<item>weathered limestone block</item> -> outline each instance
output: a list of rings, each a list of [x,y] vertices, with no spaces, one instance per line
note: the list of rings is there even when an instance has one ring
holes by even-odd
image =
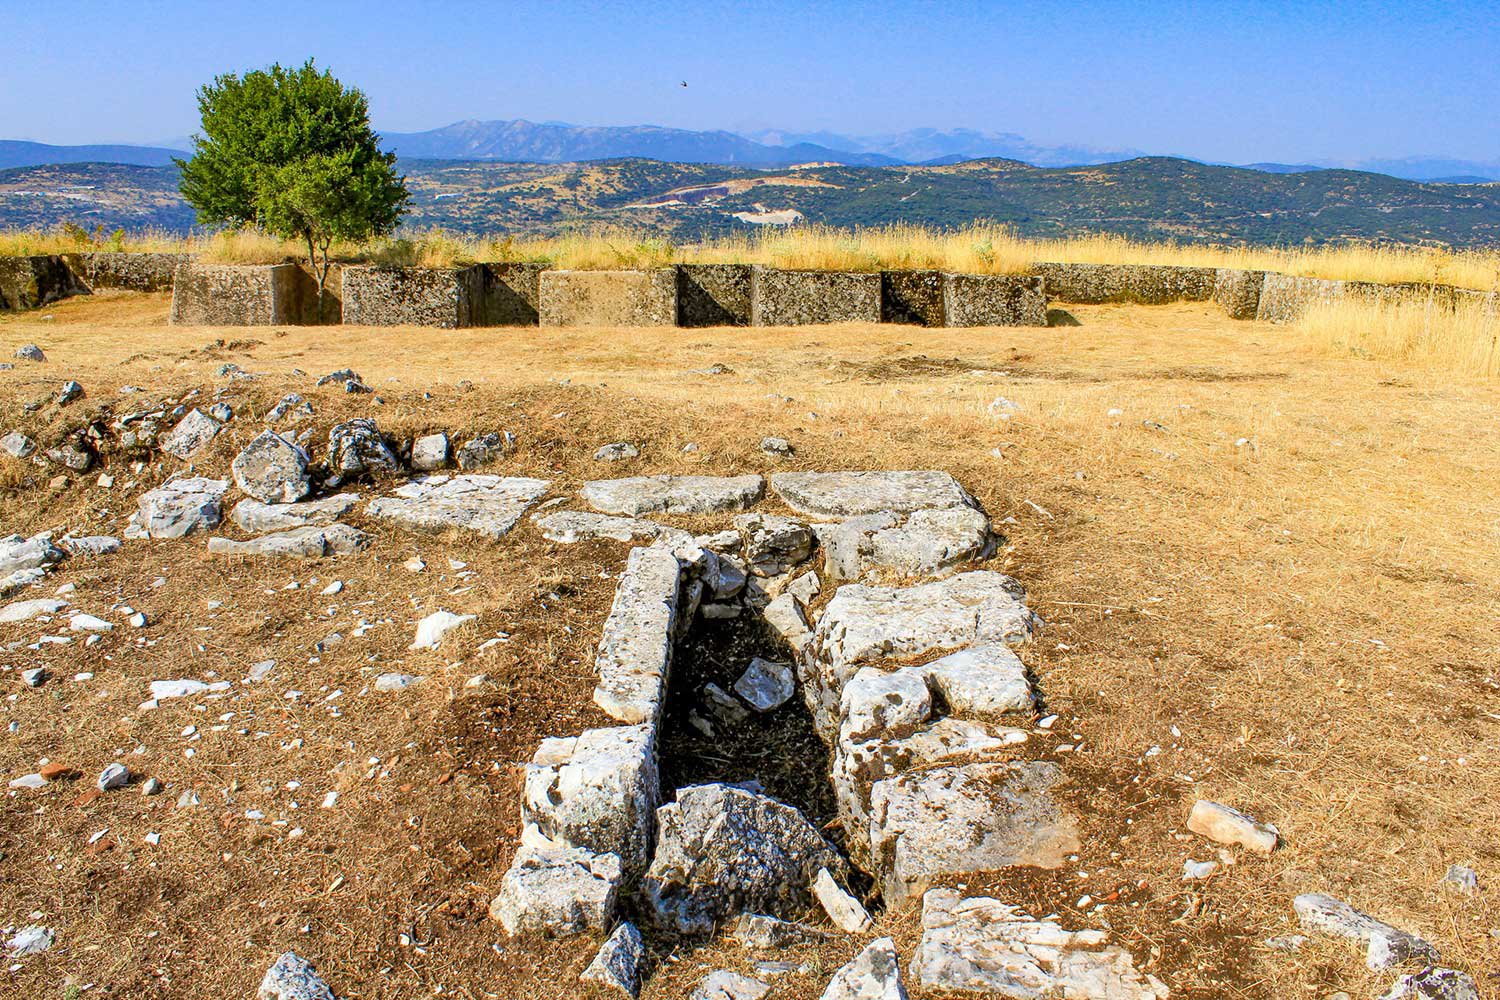
[[[66,558],[67,553],[52,542],[50,533],[40,533],[30,537],[14,534],[0,538],[0,576],[8,577],[13,574],[36,570],[45,570]]]
[[[1080,847],[1076,823],[1051,793],[1064,780],[1060,767],[1045,761],[975,763],[908,772],[875,783],[870,790],[870,856],[887,904],[893,907],[927,889],[933,882],[955,875],[1020,866],[1056,868]]]
[[[389,495],[372,501],[367,509],[371,516],[391,520],[417,530],[440,531],[452,528],[471,531],[497,539],[507,534],[526,511],[545,494],[550,485],[550,481],[524,477],[504,477],[480,474],[438,475],[414,477]]]
[[[34,255],[15,257],[0,257],[0,310],[18,311],[35,308],[87,290],[81,287],[59,255]]]
[[[167,434],[162,436],[159,442],[162,451],[185,461],[195,455],[215,437],[220,429],[220,423],[194,406]]]
[[[1262,853],[1270,853],[1278,845],[1279,835],[1274,826],[1260,823],[1231,807],[1205,799],[1195,801],[1186,825],[1190,831],[1222,844],[1237,845]]]
[[[278,558],[286,557],[321,558],[330,555],[349,554],[365,547],[370,540],[366,534],[351,526],[339,524],[321,526],[315,525],[264,535],[245,541],[239,541],[219,536],[209,538],[208,549],[211,554]]]
[[[931,327],[941,327],[946,325],[943,272],[935,270],[895,270],[881,272],[881,322],[907,324]]]
[[[822,1000],[907,1000],[907,993],[901,976],[896,949],[892,938],[884,937],[872,941],[853,959],[836,972],[822,995]]]
[[[750,324],[752,309],[752,285],[751,266],[740,264],[684,264],[677,266],[677,324],[684,327],[743,326]]]
[[[850,584],[839,588],[823,612],[799,662],[799,677],[818,732],[831,742],[837,727],[842,689],[862,665],[877,664],[889,658],[915,657],[932,650],[955,650],[988,643],[1024,643],[1032,637],[1040,622],[1023,602],[1024,591],[1013,578],[991,571],[972,571],[938,581],[902,588]]]
[[[595,983],[604,988],[618,990],[634,1000],[638,995],[644,970],[646,953],[643,939],[638,929],[630,922],[620,924],[600,948],[594,959],[580,976],[580,981]]]
[[[946,273],[942,277],[944,325],[950,327],[1009,326],[1047,326],[1047,298],[1042,277],[1030,275]]]
[[[333,426],[329,432],[326,461],[330,472],[330,484],[336,484],[361,475],[390,475],[400,471],[400,462],[381,434],[375,420],[368,418],[356,418]]]
[[[913,669],[921,673],[953,714],[969,718],[991,718],[1009,714],[1028,714],[1035,710],[1035,695],[1024,664],[1012,649],[1003,643],[987,643],[963,649]]]
[[[1279,324],[1295,322],[1313,305],[1341,301],[1345,295],[1347,282],[1303,277],[1267,272],[1264,277],[1255,319]]]
[[[756,265],[752,270],[752,326],[782,326],[857,322],[879,323],[881,315],[881,276],[877,274],[813,271],[783,270]]]
[[[580,511],[555,511],[550,513],[534,515],[532,519],[546,539],[563,544],[569,544],[598,539],[609,539],[624,542],[639,540],[649,541],[655,539],[668,529],[650,520]]]
[[[447,268],[399,267],[363,265],[344,268],[342,276],[343,322],[347,325],[390,326],[406,325],[445,328],[478,326],[484,308],[484,293],[488,272],[481,267]]]
[[[787,472],[771,475],[771,489],[793,510],[806,515],[837,518],[881,514],[909,514],[922,509],[940,509],[964,506],[976,507],[977,503],[949,473],[938,470],[891,471]]]
[[[654,814],[660,794],[653,726],[639,725],[586,730],[577,737],[545,738],[525,771],[522,805],[523,841],[538,847],[584,847],[596,852],[618,854],[627,876],[638,876],[646,868]]]
[[[144,292],[166,291],[171,289],[177,268],[192,261],[191,255],[184,253],[99,252],[64,253],[63,260],[86,291],[114,289]]]
[[[487,326],[537,326],[539,321],[540,289],[540,276],[546,265],[524,262],[489,263],[478,266],[481,273],[481,300],[474,325]]]
[[[292,503],[263,503],[252,498],[243,499],[236,504],[231,515],[235,524],[247,533],[260,534],[310,526],[330,525],[354,506],[359,500],[359,494],[347,493],[307,501]]]
[[[1418,958],[1434,964],[1441,959],[1437,949],[1424,939],[1378,919],[1336,898],[1321,893],[1305,893],[1293,898],[1293,908],[1303,929],[1335,936],[1349,938],[1365,944],[1368,949],[1367,963],[1374,970]]]
[[[678,605],[680,566],[676,555],[666,547],[649,546],[632,549],[616,592],[610,613],[604,624],[596,658],[599,680],[592,697],[597,705],[613,718],[629,724],[646,722],[654,724],[660,716],[669,670]]]
[[[759,474],[730,477],[657,475],[586,482],[580,491],[581,498],[596,510],[608,514],[635,516],[658,513],[679,514],[700,514],[744,510],[758,502],[764,496],[765,482]]]
[[[231,470],[236,483],[243,492],[261,503],[292,504],[309,495],[313,489],[308,469],[308,456],[300,446],[270,430],[264,430],[247,444],[231,463]]]
[[[658,842],[642,888],[643,897],[661,926],[686,934],[709,933],[718,924],[746,912],[788,918],[799,916],[812,903],[811,886],[821,868],[841,876],[846,868],[836,852],[795,808],[742,788],[712,783],[679,789],[676,801],[657,809]]]
[[[1226,268],[1217,269],[1212,300],[1223,308],[1230,319],[1251,320],[1257,317],[1262,290],[1267,275],[1266,271]]]
[[[539,321],[541,326],[607,327],[675,326],[677,317],[677,281],[674,268],[646,270],[597,271],[547,270],[540,275]]]
[[[193,477],[170,480],[161,486],[142,495],[138,502],[138,510],[126,532],[127,537],[180,538],[198,529],[207,530],[217,526],[221,520],[220,500],[228,488],[228,481]]]
[[[612,853],[597,854],[582,848],[536,848],[523,845],[503,878],[501,889],[489,908],[490,917],[500,923],[509,935],[531,933],[556,938],[590,931],[602,932],[609,927],[623,874],[620,858]]]
[[[995,541],[988,519],[979,511],[970,507],[919,510],[903,518],[889,513],[856,516],[840,522],[812,526],[823,552],[824,574],[830,581],[854,580],[871,571],[886,570],[909,576],[938,576],[963,563],[984,558],[993,551]]]
[[[815,539],[812,531],[806,524],[780,515],[747,513],[734,516],[733,522],[742,539],[742,550],[749,573],[759,577],[776,577],[786,573],[810,557]]]
[[[297,323],[301,321],[302,300],[301,283],[306,275],[294,264],[262,265],[221,265],[190,262],[180,266],[174,275],[171,323],[179,325],[223,326],[247,326]]]
[[[1142,304],[1161,304],[1174,301],[1207,301],[1212,297],[1217,276],[1216,268],[1141,265],[1064,263],[1037,263],[1032,265],[1033,272],[1042,278],[1047,294],[1055,300],[1066,303],[1132,302]]]
[[[1159,981],[1136,970],[1131,954],[1120,947],[1108,945],[1108,934],[1097,930],[1068,931],[1051,920],[1035,920],[1017,908],[988,897],[963,898],[952,889],[932,889],[923,895],[922,936],[910,971],[925,989],[983,992],[1025,1000],[1059,997],[1087,997],[1096,1000],[1166,1000],[1169,989]]]

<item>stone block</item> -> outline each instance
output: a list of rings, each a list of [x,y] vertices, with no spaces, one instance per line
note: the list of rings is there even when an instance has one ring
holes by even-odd
[[[684,327],[745,326],[751,323],[752,283],[752,266],[743,264],[686,264],[677,266],[677,324]]]
[[[942,272],[933,270],[882,271],[881,278],[881,322],[937,327],[946,325],[944,302],[944,282]]]
[[[1223,308],[1231,319],[1256,319],[1264,282],[1267,276],[1266,271],[1223,268],[1217,270],[1212,300]]]
[[[539,322],[540,296],[540,277],[545,268],[544,264],[517,262],[479,264],[482,286],[479,306],[474,325],[487,326],[536,326]]]
[[[1042,277],[1047,294],[1059,302],[1085,304],[1113,302],[1130,302],[1142,304],[1161,304],[1173,301],[1206,301],[1212,298],[1218,269],[1156,265],[1130,265],[1040,262],[1032,265],[1032,272]]]
[[[305,297],[300,284],[305,275],[295,264],[263,265],[215,265],[194,263],[181,264],[174,276],[171,321],[174,325],[229,326],[249,326],[299,323]]]
[[[0,257],[0,310],[20,311],[39,307],[72,295],[87,292],[77,281],[60,256],[52,255],[33,255],[35,256]]]
[[[343,322],[347,325],[390,326],[406,325],[445,328],[477,326],[484,312],[484,295],[488,272],[482,267],[451,268],[398,267],[363,265],[344,268],[342,276]]]
[[[606,271],[550,270],[541,273],[539,320],[543,327],[616,327],[675,326],[677,319],[677,281],[674,268]]]
[[[881,274],[786,270],[757,266],[752,271],[752,326],[782,326],[857,322],[878,323],[881,318]]]
[[[89,291],[112,289],[145,292],[167,291],[172,288],[176,269],[192,260],[191,255],[184,253],[147,253],[98,251],[64,254],[63,259],[79,283]]]
[[[942,280],[944,325],[951,327],[1001,326],[1047,326],[1047,311],[1044,281],[1041,277],[1026,275],[945,273]]]

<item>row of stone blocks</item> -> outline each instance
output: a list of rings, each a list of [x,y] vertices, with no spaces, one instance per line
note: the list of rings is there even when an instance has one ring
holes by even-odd
[[[172,289],[176,268],[191,259],[188,254],[168,253],[81,252],[58,255],[37,255],[0,258],[0,310],[16,311],[41,307],[69,296],[107,289],[152,292]]]

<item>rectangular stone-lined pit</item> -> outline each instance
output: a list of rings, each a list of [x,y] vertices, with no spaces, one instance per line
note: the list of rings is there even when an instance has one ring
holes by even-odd
[[[1007,326],[1047,326],[1047,303],[1043,277],[1020,275],[946,273],[942,279],[944,326],[951,327]]]
[[[677,276],[674,268],[606,271],[548,270],[540,273],[539,325],[550,327],[599,327],[675,326],[677,322]]]
[[[481,267],[451,268],[396,267],[365,265],[344,268],[342,279],[343,322],[350,325],[389,326],[406,325],[445,328],[476,326],[483,311],[484,291],[487,273]]]
[[[1040,262],[1032,265],[1032,272],[1042,277],[1047,294],[1058,302],[1078,304],[1129,302],[1141,304],[1162,304],[1174,301],[1207,301],[1212,298],[1217,277],[1217,268],[1171,266]]]
[[[743,326],[750,325],[752,308],[752,266],[745,264],[685,264],[677,266],[677,324],[684,327]]]
[[[878,323],[881,318],[881,275],[877,273],[856,273],[784,270],[758,266],[752,269],[752,326],[783,326],[843,323]]]
[[[74,294],[87,291],[78,282],[61,257],[53,254],[0,258],[0,309],[14,311],[36,308]]]
[[[249,326],[300,323],[305,297],[301,285],[308,276],[296,265],[219,265],[188,263],[179,267],[174,277],[171,323],[176,325]]]

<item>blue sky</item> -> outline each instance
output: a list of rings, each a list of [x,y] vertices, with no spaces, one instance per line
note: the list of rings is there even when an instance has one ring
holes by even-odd
[[[1017,132],[1036,142],[1180,154],[1223,161],[1353,159],[1425,154],[1500,162],[1500,20],[1494,4],[1459,2],[1077,3],[572,3],[276,2],[79,2],[60,10],[56,3],[4,0],[5,54],[0,60],[0,137],[63,143],[160,140],[195,128],[194,89],[217,73],[313,57],[368,93],[377,129],[412,132],[466,118],[522,118],[590,124],[659,124],[689,128],[826,130],[869,134],[926,126]]]

